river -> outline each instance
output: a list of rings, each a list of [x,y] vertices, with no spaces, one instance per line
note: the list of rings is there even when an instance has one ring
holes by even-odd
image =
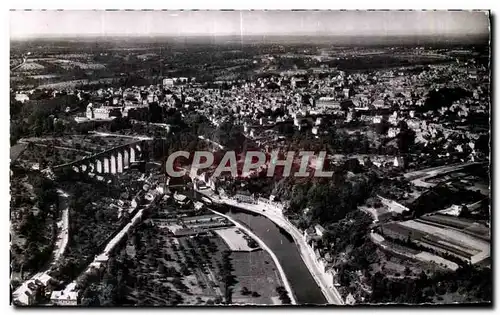
[[[218,211],[225,212],[226,214],[240,222],[249,228],[272,250],[278,259],[285,273],[295,295],[298,304],[326,304],[327,301],[313,277],[304,263],[297,247],[290,235],[276,225],[266,217],[228,206],[217,207]]]

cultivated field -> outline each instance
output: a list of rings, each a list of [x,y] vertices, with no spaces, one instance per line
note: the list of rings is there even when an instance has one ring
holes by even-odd
[[[34,62],[28,61],[25,63],[15,70],[15,71],[20,72],[27,71],[31,71],[44,69],[44,66]]]
[[[232,263],[234,269],[233,273],[236,277],[237,282],[234,287],[233,296],[233,302],[243,304],[271,304],[280,303],[276,291],[276,287],[283,285],[277,269],[271,257],[266,251],[260,250],[251,252],[235,252],[231,253]],[[242,290],[245,286],[248,290],[248,293]]]

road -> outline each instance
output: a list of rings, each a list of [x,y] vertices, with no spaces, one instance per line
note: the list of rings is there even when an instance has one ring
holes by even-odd
[[[435,167],[414,171],[408,172],[404,174],[405,179],[406,178],[419,177],[427,177],[439,175],[439,174],[449,172],[456,171],[469,166],[474,165],[480,165],[485,163],[479,162],[465,162],[467,163],[462,163]]]
[[[16,70],[26,63],[27,62],[27,58],[23,58],[23,62],[20,64],[10,69],[11,72]]]
[[[60,207],[63,206],[61,219],[58,223],[58,228],[60,228],[53,254],[53,258],[52,265],[54,265],[64,253],[67,247],[68,242],[69,238],[69,212],[68,199],[69,195],[65,192],[59,189],[57,191],[60,197],[59,200]]]
[[[237,227],[244,231],[251,237],[256,240],[260,247],[267,251],[271,256],[279,272],[285,288],[288,292],[292,304],[297,304],[296,300],[288,280],[285,273],[276,256],[268,246],[257,236],[249,229],[244,226],[237,221],[230,217],[214,210],[210,209],[213,213],[224,217],[233,223]]]
[[[437,176],[441,174],[457,171],[466,167],[474,165],[480,165],[485,163],[479,162],[467,162],[458,164],[441,166],[437,167],[429,168],[421,170],[409,172],[404,174],[404,177],[412,181],[414,185],[422,187],[432,187],[436,185],[432,183],[425,182],[426,179]]]
[[[130,213],[138,209],[136,214],[130,219],[128,224],[127,224],[108,242],[103,250],[100,254],[96,255],[94,259],[87,267],[75,280],[70,283],[61,291],[66,295],[71,292],[76,291],[76,280],[82,275],[91,272],[93,267],[98,269],[102,266],[106,266],[107,262],[109,259],[111,253],[116,246],[131,229],[142,220],[143,212],[155,203],[152,201],[146,204],[131,206],[128,212]]]
[[[314,254],[303,238],[302,233],[284,217],[280,209],[268,205],[254,204],[240,203],[227,198],[220,198],[218,199],[211,197],[214,202],[221,202],[234,207],[245,209],[245,210],[257,213],[266,217],[282,228],[290,234],[298,248],[302,258],[308,269],[323,293],[329,304],[343,305],[344,302],[340,294],[334,286],[322,275],[324,274],[315,260]],[[204,194],[204,191],[199,191],[199,193]]]
[[[138,136],[126,135],[110,133],[100,132],[93,131],[88,133],[91,134],[104,137],[117,137],[128,138],[138,140],[153,140],[153,137],[145,136]]]

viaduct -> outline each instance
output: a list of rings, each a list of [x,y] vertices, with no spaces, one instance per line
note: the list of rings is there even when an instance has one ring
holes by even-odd
[[[120,173],[129,168],[132,163],[141,161],[145,157],[145,153],[147,149],[146,141],[144,140],[138,141],[115,147],[107,150],[69,163],[58,165],[53,167],[53,171],[61,170],[67,168],[71,168],[76,172],[103,174],[113,174]]]

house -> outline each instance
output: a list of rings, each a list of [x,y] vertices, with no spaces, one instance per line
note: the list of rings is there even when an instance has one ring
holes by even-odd
[[[234,196],[234,199],[238,202],[243,202],[248,203],[255,204],[258,202],[254,199],[256,198],[252,195],[240,193]]]
[[[384,100],[380,99],[376,100],[372,103],[372,107],[373,106],[378,109],[381,108],[388,108],[389,106],[385,104]]]
[[[182,226],[178,224],[174,224],[167,226],[168,230],[175,236],[177,237],[188,236],[196,235],[206,233],[207,231],[205,228],[201,227],[190,227]]]
[[[29,96],[25,94],[16,94],[15,96],[15,100],[23,103],[29,100]]]
[[[155,200],[162,194],[159,190],[151,190],[145,195],[145,199],[151,202]]]
[[[399,156],[397,156],[396,158],[395,156],[393,163],[394,167],[405,167],[405,163],[403,157]]]
[[[174,196],[174,200],[180,205],[185,205],[190,202],[189,201],[188,197],[186,195],[175,193]]]
[[[322,97],[317,100],[316,105],[318,108],[329,109],[341,109],[340,102],[335,99],[336,98],[330,97]]]
[[[378,196],[380,199],[383,205],[387,206],[390,211],[393,212],[398,213],[402,213],[405,211],[409,211],[409,208],[408,208],[397,202],[393,200],[388,199],[380,196]]]
[[[165,78],[163,81],[163,86],[166,87],[172,87],[174,84],[174,80],[170,78]]]
[[[400,128],[395,128],[391,127],[390,129],[389,127],[388,133],[388,137],[393,138],[397,136],[400,132]]]
[[[317,236],[315,232],[314,228],[310,227],[311,228],[306,229],[303,234],[304,240],[305,238],[306,243],[309,243],[309,241],[316,238]]]
[[[48,285],[52,278],[46,273],[40,273],[35,275],[32,279],[22,284],[13,294],[15,304],[26,305],[33,305],[36,301],[36,293],[38,289],[45,289]]]
[[[20,289],[25,289],[21,291],[21,290],[18,289],[13,295],[15,305],[30,305],[34,304],[35,300],[35,296],[34,292],[27,287],[23,285]]]
[[[57,305],[64,305],[74,306],[78,305],[78,292],[76,291],[53,291],[51,295],[51,302]]]
[[[352,294],[353,293],[348,293],[350,294],[346,297],[345,302],[346,305],[352,305],[356,303],[356,300]]]
[[[323,236],[326,231],[326,229],[319,224],[316,224],[314,228],[315,228],[315,231],[318,236],[323,237]]]
[[[96,256],[95,261],[101,263],[105,263],[109,261],[109,256],[107,254],[103,253],[104,254],[99,254],[101,255]]]

